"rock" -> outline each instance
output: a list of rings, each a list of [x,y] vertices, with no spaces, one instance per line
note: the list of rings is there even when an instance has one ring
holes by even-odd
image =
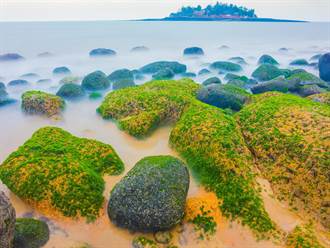
[[[226,45],[223,45],[218,48],[221,50],[226,50],[230,48],[230,47]]]
[[[73,84],[71,83],[75,84],[79,83],[81,79],[82,78],[75,76],[67,76],[63,78],[59,81],[59,84],[70,84],[68,83]]]
[[[327,92],[326,91],[325,89],[321,88],[317,85],[313,84],[315,85],[305,85],[299,88],[298,94],[303,97],[306,97],[312,95],[323,93]]]
[[[9,53],[1,55],[0,56],[0,62],[15,61],[23,60],[26,59],[22,56],[16,53]]]
[[[16,221],[15,228],[14,247],[17,248],[40,248],[46,244],[48,242],[50,233],[48,225],[44,222],[36,219],[24,218],[18,218]]]
[[[158,248],[158,247],[155,241],[154,241],[143,236],[139,236],[135,238],[134,238],[132,242],[132,247],[135,248]]]
[[[41,79],[36,82],[38,83],[50,83],[53,81],[50,79]]]
[[[9,98],[9,96],[5,88],[1,88],[0,86],[0,107],[6,105],[16,102],[16,100]]]
[[[55,95],[51,94],[45,92],[32,90],[33,91],[28,91],[23,94],[22,97],[22,107],[23,111],[29,114],[39,114],[44,115],[51,116],[59,114],[64,109],[65,103],[61,98]]]
[[[287,48],[283,47],[278,50],[281,52],[288,52],[290,50]]]
[[[313,56],[308,60],[313,61],[317,61],[318,62],[320,58],[322,55],[323,54],[317,54]]]
[[[0,90],[3,89],[7,88],[6,87],[4,83],[2,82],[0,82]]]
[[[185,48],[183,54],[186,56],[191,56],[191,55],[195,56],[199,56],[204,55],[204,52],[202,48],[198,47],[187,47],[189,48]]]
[[[186,73],[182,73],[181,76],[181,77],[186,78],[195,78],[197,75],[195,73],[191,72],[184,72]]]
[[[146,65],[139,69],[143,73],[152,74],[156,73],[161,70],[166,68],[170,69],[176,74],[178,74],[186,72],[187,66],[178,62],[168,61],[158,61]]]
[[[327,92],[319,94],[312,95],[306,98],[312,99],[311,100],[313,101],[326,104],[330,105],[330,91],[327,91]]]
[[[175,75],[175,74],[171,69],[167,68],[159,70],[157,73],[156,73],[152,75],[152,78],[156,80],[161,80],[172,79]]]
[[[122,88],[132,87],[136,86],[134,82],[134,79],[133,81],[130,79],[120,79],[122,80],[118,80],[112,83],[112,86],[113,90],[124,89]]]
[[[116,55],[116,52],[114,50],[105,48],[96,48],[98,49],[94,49],[89,52],[89,56],[92,57],[99,57],[108,56],[112,56]]]
[[[0,191],[0,243],[0,247],[5,248],[9,248],[13,247],[14,234],[15,226],[15,222],[16,214],[15,210],[10,201],[4,193],[3,191]]]
[[[251,92],[254,94],[258,94],[271,91],[276,91],[286,93],[290,91],[294,91],[296,88],[294,81],[293,83],[288,82],[283,76],[280,76],[276,78],[269,81],[264,82],[256,85],[251,88]]]
[[[262,64],[252,73],[252,77],[260,81],[268,81],[272,79],[276,78],[283,75],[284,76],[288,76],[292,73],[290,71],[281,69],[273,65],[267,64]]]
[[[247,64],[244,58],[240,57],[232,57],[228,59],[228,60],[238,64],[245,65]]]
[[[329,88],[329,84],[319,78],[311,73],[305,72],[297,72],[286,79],[291,82],[295,82],[298,86],[311,85],[315,84],[322,88]]]
[[[39,78],[39,75],[35,73],[28,73],[21,75],[20,78],[25,79],[35,79]]]
[[[41,52],[43,53],[39,53],[37,56],[37,57],[42,58],[48,58],[54,56],[52,53],[48,52]]]
[[[97,99],[102,98],[103,95],[101,93],[97,92],[92,92],[89,94],[89,98],[95,100],[93,99]]]
[[[26,80],[23,80],[19,79],[17,80],[13,80],[8,83],[8,86],[24,86],[29,84],[30,83]]]
[[[103,192],[104,190],[104,184],[103,175],[119,175],[124,169],[124,165],[116,153],[110,145],[94,140],[76,137],[60,128],[54,127],[45,127],[36,131],[30,139],[28,140],[7,158],[0,167],[0,179],[15,195],[37,207],[41,206],[44,209],[69,217],[83,217],[90,221],[94,220],[99,214],[104,202]]]
[[[201,69],[198,73],[198,75],[201,75],[199,76],[209,74],[212,72],[205,68],[203,69]]]
[[[148,52],[149,50],[149,48],[144,46],[138,46],[134,47],[129,51],[134,52]]]
[[[240,76],[236,74],[231,73],[227,73],[224,79],[228,81],[232,80],[236,80],[236,79],[244,81],[248,82],[246,81],[250,80],[245,76]]]
[[[220,84],[222,83],[220,79],[217,77],[212,77],[207,79],[202,83],[205,87],[206,86],[212,84]]]
[[[322,55],[319,60],[319,70],[320,78],[325,81],[330,82],[330,53],[325,53],[327,54]]]
[[[230,62],[222,61],[215,61],[217,62],[213,62],[210,66],[211,69],[215,69],[223,71],[226,71],[237,72],[242,70],[242,67],[238,64]]]
[[[158,232],[154,233],[154,237],[156,241],[157,242],[163,244],[169,244],[171,242],[172,238],[172,234],[168,231],[163,231],[165,232]]]
[[[189,186],[189,176],[188,169],[182,161],[170,156],[155,156],[151,157],[147,157],[139,161],[113,189],[110,196],[108,207],[108,213],[110,218],[116,225],[136,231],[154,232],[167,230],[180,222],[183,218],[186,198]]]
[[[118,69],[120,70],[116,70],[110,74],[107,78],[108,78],[110,82],[114,82],[120,80],[130,80],[134,82],[134,74],[131,70],[125,69]]]
[[[308,61],[304,59],[297,59],[293,60],[290,64],[291,65],[300,66],[304,66],[309,65]]]
[[[268,55],[263,55],[259,58],[258,63],[259,65],[266,64],[275,65],[279,65],[279,64],[272,56]]]
[[[63,85],[62,85],[56,94],[58,96],[63,97],[61,98],[72,100],[83,97],[85,94],[84,90],[83,90],[81,85],[79,85],[72,83],[67,83]]]
[[[235,111],[239,111],[242,107],[245,102],[249,97],[249,93],[242,89],[231,85],[212,84],[201,88],[197,94],[197,99],[205,103],[221,108],[225,109],[229,108]]]
[[[254,82],[256,81],[250,79],[246,81],[241,79],[232,79],[227,82],[227,85],[231,85],[244,89],[249,89],[257,84],[257,82]]]
[[[106,74],[101,71],[95,71],[85,76],[81,84],[84,89],[92,91],[103,90],[104,90],[110,87],[110,82],[108,78],[107,79]]]
[[[71,74],[71,72],[69,68],[64,66],[60,67],[56,67],[53,71],[53,74],[56,75],[66,75]]]

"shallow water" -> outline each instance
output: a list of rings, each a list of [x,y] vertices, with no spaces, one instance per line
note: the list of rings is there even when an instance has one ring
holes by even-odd
[[[7,90],[12,97],[19,99],[22,92],[28,89],[41,89],[55,94],[59,86],[60,77],[55,77],[50,73],[54,67],[64,65],[69,67],[75,76],[82,76],[99,68],[108,74],[116,69],[125,68],[134,69],[156,60],[175,60],[185,63],[188,67],[188,71],[196,72],[206,67],[205,63],[227,59],[233,56],[242,56],[249,63],[241,74],[250,75],[256,66],[257,58],[264,53],[270,53],[281,63],[281,67],[286,68],[292,59],[309,57],[330,50],[330,23],[232,23],[182,22],[178,23],[164,22],[54,22],[52,23],[0,23],[0,53],[17,52],[26,57],[25,61],[13,63],[0,63],[0,71],[1,81],[7,82],[29,72],[38,73],[41,78],[51,78],[53,83],[37,84],[33,81],[26,87],[8,87]],[[125,163],[125,172],[120,176],[105,176],[106,186],[104,196],[108,200],[110,190],[137,161],[146,156],[163,154],[178,156],[167,144],[171,127],[158,128],[149,139],[138,140],[119,130],[113,122],[103,120],[95,111],[101,100],[84,99],[77,102],[68,102],[62,118],[58,121],[38,116],[28,116],[22,113],[19,102],[0,108],[0,163],[12,152],[20,146],[40,127],[52,125],[61,127],[75,135],[99,140],[112,145]],[[115,227],[104,214],[93,224],[49,216],[52,233],[50,240],[46,247],[66,248],[81,242],[86,242],[97,248],[110,247],[130,247],[131,241],[136,234]],[[222,218],[216,233],[210,240],[200,241],[196,238],[191,226],[186,226],[183,234],[179,234],[174,238],[181,247],[226,247],[230,248],[253,247],[277,247],[272,242],[266,241],[257,242],[251,231],[245,227]],[[285,231],[291,231],[299,221],[299,217],[289,211],[286,206],[273,199],[267,182],[260,180],[264,187],[263,196],[266,208],[273,220]],[[44,215],[33,209],[8,192],[19,217],[28,214],[38,217]],[[92,59],[88,57],[89,50],[98,47],[114,48],[119,54],[115,57],[100,59]],[[203,47],[206,55],[198,59],[184,58],[181,53],[185,47],[194,45]],[[188,196],[204,195],[204,190],[192,179]],[[150,52],[133,54],[129,52],[131,47],[142,45],[150,47]],[[37,59],[36,54],[46,51],[53,53],[53,57]],[[218,50],[220,45],[228,45],[230,49]],[[288,52],[278,52],[280,47],[288,47]],[[303,67],[309,71],[318,74],[313,67]],[[196,81],[202,81],[211,75],[196,78]]]

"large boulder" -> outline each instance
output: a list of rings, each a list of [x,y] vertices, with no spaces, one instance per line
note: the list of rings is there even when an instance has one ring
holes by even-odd
[[[210,78],[209,78],[202,82],[204,83],[201,83],[205,86],[212,84],[220,84],[222,83],[220,79],[217,77],[212,77]]]
[[[146,65],[139,69],[142,73],[154,74],[163,69],[168,68],[172,70],[175,74],[178,74],[186,72],[187,68],[186,65],[182,64],[178,62],[172,61],[158,61]]]
[[[325,89],[321,88],[317,85],[313,84],[315,85],[305,85],[299,88],[298,93],[300,96],[305,97],[312,95],[323,93],[327,92],[326,91]]]
[[[283,75],[284,77],[290,76],[291,72],[288,70],[280,69],[277,67],[273,65],[269,64],[262,64],[252,73],[252,77],[253,77],[259,81],[268,81],[272,79],[276,78]]]
[[[286,80],[283,76],[280,76],[276,78],[269,81],[263,82],[259,84],[254,85],[251,89],[251,92],[254,94],[258,94],[271,91],[276,91],[286,93],[295,89],[295,83],[291,83]]]
[[[240,76],[236,74],[231,73],[227,73],[224,78],[224,79],[228,81],[232,80],[236,80],[239,79],[237,80],[247,81],[249,80],[248,77],[244,76]]]
[[[8,86],[24,86],[29,84],[30,83],[26,80],[20,79],[16,79],[18,80],[13,80],[8,83]]]
[[[236,86],[228,85],[213,84],[201,88],[197,94],[197,99],[205,103],[224,109],[230,109],[234,111],[239,111],[249,97],[249,93],[242,89]]]
[[[100,90],[104,90],[110,87],[110,82],[106,75],[106,74],[101,71],[95,71],[91,73],[87,75],[86,75],[82,81],[82,87],[87,90],[94,91]]]
[[[259,58],[258,63],[259,65],[263,64],[278,65],[280,64],[271,56],[269,55],[263,55]]]
[[[98,48],[94,49],[89,52],[89,56],[92,57],[97,57],[108,56],[112,56],[116,55],[116,52],[114,50],[105,48]]]
[[[24,57],[16,53],[9,53],[1,55],[0,56],[0,62],[15,61],[23,60],[24,58]]]
[[[73,100],[74,99],[81,98],[85,93],[81,85],[79,85],[72,83],[67,83],[63,85],[62,85],[58,91],[57,91],[56,95],[61,97],[65,99]]]
[[[290,65],[295,66],[305,66],[309,65],[308,61],[305,59],[297,59],[293,60],[291,63],[290,61]]]
[[[14,208],[8,198],[4,193],[3,191],[0,191],[0,247],[6,248],[10,248],[13,247],[14,234],[15,224],[16,213]]]
[[[322,55],[319,60],[319,65],[318,63],[320,78],[323,79],[325,81],[330,82],[330,53],[325,53],[327,54]]]
[[[64,109],[65,103],[63,99],[61,97],[51,94],[45,92],[32,90],[33,91],[28,91],[23,94],[22,97],[22,107],[23,111],[29,114],[37,114],[51,116],[59,114]]]
[[[184,55],[187,56],[199,56],[204,55],[204,52],[202,48],[198,47],[187,47],[189,48],[185,48],[183,52]]]
[[[136,86],[134,82],[134,80],[130,79],[122,79],[118,80],[112,83],[112,89],[115,90],[121,89],[129,87],[133,87]]]
[[[305,71],[300,71],[302,72],[297,72],[292,74],[292,75],[287,78],[288,81],[296,83],[297,86],[312,85],[314,84],[317,85],[322,88],[329,88],[329,84],[318,77],[312,74]]]
[[[53,74],[56,75],[66,75],[71,74],[71,71],[68,67],[64,66],[60,66],[62,67],[57,67],[53,69]]]
[[[169,68],[165,68],[160,70],[156,73],[152,75],[152,78],[156,80],[161,80],[172,79],[175,75],[175,73]]]
[[[47,212],[51,211],[69,217],[84,217],[91,221],[99,216],[99,212],[103,205],[104,201],[103,193],[104,189],[104,182],[102,178],[103,174],[114,175],[118,175],[123,171],[124,167],[122,162],[110,145],[94,140],[76,137],[67,132],[62,129],[55,127],[45,127],[36,131],[30,139],[28,140],[7,158],[0,167],[0,179],[8,188],[20,198],[38,208],[40,207]]]
[[[215,61],[217,62],[213,62],[210,66],[211,69],[215,69],[217,70],[224,71],[237,72],[242,70],[242,67],[238,64],[230,62],[224,61]]]
[[[114,82],[120,80],[128,79],[132,81],[134,81],[134,75],[133,71],[126,69],[120,69],[112,72],[107,78],[108,78],[110,82]]]
[[[15,226],[14,247],[17,248],[40,248],[44,246],[48,241],[49,240],[50,232],[48,225],[44,222],[36,219],[28,218],[18,218],[17,217]]]
[[[116,225],[136,231],[154,232],[169,229],[180,222],[184,215],[185,203],[189,185],[189,173],[187,168],[184,163],[176,158],[169,156],[154,156],[152,157],[147,157],[139,161],[113,189],[110,196],[108,207],[108,214],[110,218]]]

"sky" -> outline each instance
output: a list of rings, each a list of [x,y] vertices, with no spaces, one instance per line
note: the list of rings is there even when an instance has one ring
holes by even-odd
[[[167,16],[172,12],[175,12],[183,6],[189,5],[194,6],[199,4],[203,6],[217,2],[217,0],[121,0],[0,0],[0,21],[43,21],[86,20],[120,20],[150,18],[159,18]],[[254,8],[259,17],[266,17],[286,19],[294,19],[310,21],[330,21],[330,0],[227,0],[221,2],[237,4],[250,8]]]

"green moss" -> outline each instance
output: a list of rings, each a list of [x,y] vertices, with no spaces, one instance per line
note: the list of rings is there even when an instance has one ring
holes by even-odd
[[[63,99],[61,97],[51,94],[45,92],[32,90],[33,91],[28,91],[23,94],[22,97],[22,108],[26,113],[35,114],[41,114],[45,115],[50,116],[58,114],[64,109],[65,103]]]
[[[39,220],[27,218],[17,218],[16,220],[14,238],[14,247],[17,248],[38,248],[43,246],[48,242],[49,238],[49,234],[50,234],[48,226],[46,223]]]
[[[143,236],[139,236],[133,239],[132,244],[133,248],[158,248],[157,243],[154,241]]]
[[[65,216],[73,217],[80,216],[86,217],[90,219],[97,217],[104,200],[103,196],[104,184],[102,177],[103,174],[117,175],[123,171],[124,167],[122,162],[111,146],[97,141],[73,136],[69,133],[59,128],[53,127],[46,127],[40,129],[34,133],[32,137],[8,157],[0,167],[0,178],[7,187],[18,196],[24,200],[40,207],[50,208],[60,212]]]
[[[324,103],[325,104],[330,105],[330,91],[327,92],[319,94],[312,95],[308,97],[310,99],[316,102]]]
[[[89,99],[97,99],[102,98],[103,94],[102,96],[102,93],[98,92],[93,92],[89,94]]]
[[[305,225],[303,226],[296,226],[294,230],[288,235],[286,242],[286,247],[289,248],[325,248],[319,242],[311,225]]]
[[[217,225],[213,217],[211,216],[209,216],[210,210],[206,211],[204,210],[204,206],[203,206],[199,209],[201,210],[201,214],[199,214],[191,220],[188,221],[192,222],[195,226],[195,230],[198,231],[202,231],[201,235],[200,236],[201,239],[204,239],[204,234],[207,235],[213,235],[216,231],[216,227]]]
[[[237,72],[242,70],[242,67],[238,64],[230,62],[222,61],[217,61],[213,63],[210,66],[211,69],[217,69],[223,71],[228,71]]]
[[[329,221],[327,221],[329,210],[326,206],[327,200],[330,196],[328,174],[329,176],[330,156],[329,129],[330,125],[330,110],[329,106],[313,102],[307,99],[288,94],[274,93],[264,93],[266,94],[257,95],[252,98],[252,102],[241,110],[236,116],[241,128],[246,141],[255,156],[259,168],[263,174],[271,183],[275,193],[279,199],[283,199],[287,200],[295,207],[299,209],[303,208],[314,215],[324,226],[329,228]]]

